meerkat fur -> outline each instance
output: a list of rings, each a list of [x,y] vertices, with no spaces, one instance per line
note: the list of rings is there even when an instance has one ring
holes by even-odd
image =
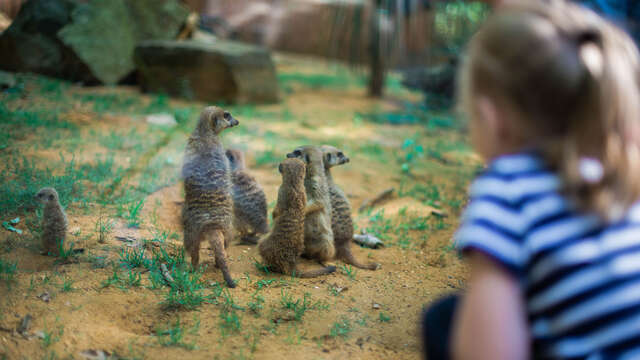
[[[195,268],[199,263],[199,254],[201,242],[207,240],[214,252],[216,266],[220,268],[226,283],[231,288],[235,287],[235,283],[231,277],[226,258],[226,248],[233,235],[233,201],[231,193],[232,188],[230,166],[219,136],[223,130],[236,126],[240,123],[228,112],[214,106],[209,106],[202,111],[197,125],[187,142],[182,173],[184,184],[185,199],[182,211],[182,219],[184,231],[184,247],[191,257],[192,264]]]
[[[41,237],[42,246],[45,254],[57,256],[59,253],[59,248],[63,245],[66,238],[66,234],[68,225],[68,221],[65,213],[59,201],[59,196],[56,190],[50,187],[45,187],[38,191],[35,196],[36,200],[44,205],[41,227],[42,232]]]
[[[304,185],[305,171],[305,165],[301,160],[292,158],[284,160],[279,166],[279,170],[282,175],[282,184],[278,191],[278,196],[275,210],[278,216],[274,220],[274,225],[270,233],[261,239],[258,245],[259,252],[267,267],[273,271],[303,278],[315,277],[332,273],[336,270],[335,266],[330,266],[320,269],[303,272],[297,270],[296,265],[305,247],[304,239],[305,227],[305,218],[307,213],[315,211],[316,207],[308,207],[306,197]]]
[[[269,231],[267,212],[267,200],[263,189],[255,178],[247,172],[243,152],[233,149],[227,149],[225,154],[229,160],[231,170],[232,188],[232,194],[234,206],[234,226],[241,239],[241,243],[256,245],[260,235],[265,234]]]
[[[307,198],[307,204],[313,211],[308,214],[305,219],[305,249],[303,253],[303,257],[319,260],[320,264],[333,259],[335,255],[335,249],[332,229],[331,226],[331,204],[328,186],[325,175],[322,150],[315,146],[303,146],[296,148],[293,152],[286,154],[287,158],[299,158],[304,162],[306,167],[304,184]]]
[[[370,263],[366,264],[359,261],[355,258],[351,250],[351,244],[354,234],[350,203],[344,192],[334,181],[330,170],[332,167],[342,165],[351,161],[341,150],[329,145],[322,145],[321,148],[324,157],[323,160],[325,168],[325,176],[327,180],[332,207],[331,218],[332,229],[334,237],[334,243],[336,250],[336,258],[346,263],[362,269],[377,270],[381,265],[377,263]]]

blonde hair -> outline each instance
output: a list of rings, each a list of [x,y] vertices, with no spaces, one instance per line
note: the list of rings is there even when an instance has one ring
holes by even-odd
[[[528,145],[539,151],[553,170],[558,172],[563,180],[565,193],[583,210],[596,212],[608,221],[618,220],[632,204],[640,198],[640,152],[638,146],[640,135],[639,57],[634,43],[625,33],[587,9],[562,1],[524,1],[509,4],[492,15],[472,39],[461,71],[459,100],[463,110],[470,115],[474,110],[474,94],[480,94],[507,102],[519,113],[517,127],[534,142]],[[585,163],[596,166],[596,176],[588,176],[584,170]]]

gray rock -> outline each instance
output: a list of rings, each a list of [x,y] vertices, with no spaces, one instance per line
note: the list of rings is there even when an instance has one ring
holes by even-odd
[[[85,4],[77,5],[72,14],[72,23],[64,27],[58,34],[61,40],[72,49],[88,66],[97,79],[106,84],[115,84],[134,70],[133,56],[136,44],[142,41],[152,39],[171,39],[175,37],[188,15],[188,10],[174,0],[93,0]]]
[[[187,41],[149,41],[141,43],[135,50],[135,59],[141,84],[146,91],[157,92],[185,98],[206,101],[220,101],[236,103],[269,103],[278,101],[278,90],[275,68],[269,52],[263,48],[226,40],[206,41],[191,40]]]
[[[25,3],[9,28],[4,31],[0,36],[0,69],[16,72],[33,72],[78,81],[91,82],[94,78],[79,58],[56,37],[57,32],[71,21],[71,13],[77,4],[74,0],[30,0]]]
[[[3,89],[10,88],[16,85],[16,80],[14,75],[10,73],[2,71],[0,71],[0,89]]]

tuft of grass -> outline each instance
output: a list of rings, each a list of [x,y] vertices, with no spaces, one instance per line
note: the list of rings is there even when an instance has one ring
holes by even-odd
[[[8,285],[9,284],[14,280],[14,277],[17,271],[17,264],[16,262],[12,262],[8,260],[4,260],[0,258],[0,279],[4,279]]]
[[[254,257],[253,262],[254,260],[254,265],[256,268],[256,269],[265,274],[270,274],[270,270],[269,270],[268,266],[260,262],[256,259]]]
[[[101,213],[95,225],[95,231],[98,237],[98,242],[102,244],[106,242],[107,238],[111,233],[115,224],[113,220],[109,219],[105,219],[101,211]]]
[[[73,287],[73,284],[74,282],[71,278],[67,277],[66,276],[61,286],[61,291],[64,292],[69,292],[75,290]]]
[[[295,320],[300,321],[305,313],[311,306],[310,300],[311,294],[309,293],[305,293],[302,299],[296,299],[294,300],[292,295],[291,295],[282,288],[280,303],[284,309],[292,310],[294,313]]]
[[[120,260],[121,264],[125,266],[130,269],[141,267],[145,267],[149,261],[145,257],[145,251],[144,247],[134,248],[129,248],[123,247],[119,255]]]
[[[61,239],[58,243],[58,253],[57,257],[55,261],[56,264],[69,264],[77,261],[77,255],[74,246],[74,242],[70,243],[68,248],[65,248],[64,242],[65,241]]]
[[[379,319],[377,319],[381,322],[388,322],[392,319],[390,317],[383,312],[380,312],[379,315]]]
[[[43,331],[43,336],[41,340],[41,344],[43,348],[47,348],[56,343],[60,341],[61,337],[64,333],[64,326],[59,322],[59,318],[56,318],[55,325],[54,329],[48,330],[45,322],[45,327]]]
[[[176,318],[175,322],[169,322],[165,327],[156,329],[155,333],[158,338],[158,341],[161,346],[170,347],[181,347],[190,350],[192,350],[196,348],[195,344],[191,343],[186,343],[184,340],[184,335],[185,331],[181,323],[179,318]]]
[[[142,210],[144,206],[144,199],[140,199],[139,201],[134,201],[128,204],[126,210],[125,218],[128,222],[128,226],[131,227],[138,228],[141,223],[140,215]]]
[[[195,270],[192,272],[187,270],[183,267],[179,268],[171,268],[171,275],[174,281],[169,283],[170,289],[165,295],[161,304],[167,309],[179,310],[180,309],[192,310],[203,304],[213,301],[212,296],[204,294],[204,286],[201,279],[202,275],[202,270]]]
[[[348,276],[351,280],[355,280],[355,277],[357,273],[357,270],[350,265],[344,264],[340,267],[341,272]]]
[[[129,286],[130,287],[139,287],[141,283],[141,277],[140,273],[131,269],[130,269],[128,273],[126,278],[124,279],[125,285]]]
[[[330,331],[330,337],[334,338],[338,337],[347,338],[352,330],[352,326],[349,320],[345,317],[344,317],[337,321],[335,322],[332,327]]]

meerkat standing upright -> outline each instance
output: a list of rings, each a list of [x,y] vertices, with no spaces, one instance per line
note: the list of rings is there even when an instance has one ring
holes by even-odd
[[[249,244],[257,244],[260,235],[265,234],[269,231],[267,215],[267,202],[265,194],[262,188],[255,178],[247,172],[244,159],[244,155],[240,150],[228,149],[226,155],[230,163],[232,183],[232,194],[234,205],[234,226],[236,231],[240,233],[242,243]]]
[[[279,171],[282,175],[282,184],[278,190],[278,196],[276,206],[274,210],[274,226],[270,233],[259,242],[258,247],[261,256],[270,270],[303,278],[314,277],[335,272],[335,265],[316,270],[301,272],[296,271],[296,264],[305,247],[304,239],[305,227],[305,217],[312,212],[321,210],[322,206],[318,204],[307,206],[304,184],[305,172],[305,165],[300,159],[285,159],[279,166]]]
[[[335,255],[335,249],[332,229],[331,226],[331,203],[324,169],[322,152],[318,147],[312,146],[303,146],[296,148],[293,152],[286,154],[287,158],[299,158],[305,163],[306,167],[305,179],[304,182],[308,205],[322,206],[322,210],[314,212],[308,215],[305,220],[305,249],[302,255],[307,258],[317,259],[321,263],[333,259]]]
[[[44,206],[42,217],[42,232],[41,237],[42,245],[45,254],[52,255],[58,255],[60,246],[62,246],[66,237],[68,223],[66,215],[59,201],[59,197],[57,192],[54,188],[46,187],[38,191],[35,196],[37,201],[41,202]]]
[[[378,269],[380,265],[377,263],[364,264],[355,259],[351,251],[351,243],[353,236],[353,226],[350,203],[343,191],[334,181],[330,171],[331,167],[344,164],[349,162],[349,158],[340,150],[330,145],[321,145],[324,158],[325,176],[327,180],[330,195],[332,210],[331,222],[334,239],[334,243],[336,250],[336,258],[359,268],[373,270]]]
[[[184,230],[184,247],[190,254],[193,267],[198,266],[200,245],[202,241],[208,240],[214,251],[216,266],[220,268],[227,285],[232,288],[236,286],[229,272],[225,250],[232,236],[233,204],[231,192],[231,178],[229,162],[225,154],[219,135],[223,130],[238,125],[238,121],[232,117],[230,113],[214,106],[203,109],[197,125],[187,143],[182,174],[184,181],[184,187],[185,199],[182,211],[182,218]]]

